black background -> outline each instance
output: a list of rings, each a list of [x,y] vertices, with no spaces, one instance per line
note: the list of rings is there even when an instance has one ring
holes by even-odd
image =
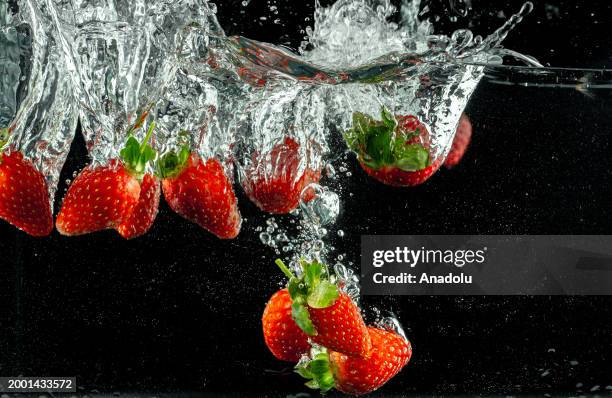
[[[234,241],[221,241],[172,213],[163,201],[154,227],[146,237],[125,242],[113,230],[70,239],[54,233],[50,238],[33,239],[4,223],[0,223],[0,375],[75,375],[86,390],[115,391],[206,391],[275,396],[307,390],[288,365],[276,361],[266,349],[260,328],[260,316],[267,299],[280,285],[283,278],[272,263],[275,253],[260,243],[255,228],[267,220],[237,188],[244,221],[242,234]],[[357,265],[360,234],[612,234],[612,218],[609,212],[612,195],[610,147],[612,97],[607,90],[596,90],[589,96],[576,90],[508,87],[482,82],[466,110],[472,119],[476,136],[462,164],[452,171],[442,170],[424,186],[403,190],[386,187],[367,178],[349,155],[346,162],[353,176],[344,180],[342,212],[337,224],[347,235],[337,238],[336,229],[330,229],[331,243]],[[366,297],[365,308],[376,307],[393,310],[402,321],[415,349],[412,363],[382,390],[378,394],[437,393],[574,393],[612,384],[612,299],[604,297]],[[610,7],[603,2],[556,2],[561,13],[550,20],[543,2],[536,2],[536,10],[506,41],[506,46],[532,55],[555,66],[610,67]],[[218,3],[220,22],[226,31],[297,48],[313,4],[277,1],[281,26],[273,23],[266,1],[252,0],[246,8],[237,1]],[[477,33],[486,33],[501,23],[497,10],[517,11],[521,2],[488,6],[475,1]],[[78,133],[62,175],[63,182],[87,163],[83,139]],[[450,29],[468,20],[460,18],[456,23],[442,19],[440,29]],[[63,183],[57,197],[66,191]]]

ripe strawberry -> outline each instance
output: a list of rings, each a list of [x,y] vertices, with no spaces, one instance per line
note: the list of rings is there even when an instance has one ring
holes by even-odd
[[[293,301],[292,308],[292,317],[297,324],[315,343],[350,356],[367,356],[371,348],[371,342],[359,309],[345,293],[339,291],[337,286],[329,281],[329,274],[326,266],[315,261],[311,262],[301,261],[303,273],[299,279],[283,264],[281,260],[276,260],[277,264],[289,279],[288,290]]]
[[[374,391],[382,386],[398,373],[410,360],[412,353],[411,343],[395,332],[369,327],[368,332],[373,345],[368,357],[351,357],[341,353],[332,351],[316,353],[310,361],[299,364],[296,368],[297,373],[309,380],[306,384],[309,388],[318,389],[322,392],[326,392],[333,388],[348,394],[361,395]]]
[[[366,173],[383,183],[394,186],[415,186],[423,183],[439,169],[441,162],[438,160],[432,161],[430,153],[429,131],[413,116],[399,116],[395,117],[383,108],[382,113],[382,121],[376,121],[367,115],[357,112],[353,116],[353,127],[344,133],[345,139],[350,149],[357,153],[359,163]]]
[[[323,308],[309,308],[309,315],[317,334],[311,339],[318,344],[351,356],[363,356],[367,354],[371,348],[371,342],[366,331],[366,326],[361,316],[359,308],[353,303],[349,296],[344,293],[340,293],[338,297],[331,306]]]
[[[137,202],[140,194],[140,187],[138,181],[125,169],[120,161],[114,160],[107,166],[94,167],[90,166],[81,171],[69,188],[56,221],[56,227],[61,234],[71,236],[85,234],[105,229],[118,227],[124,219],[128,218]]]
[[[245,172],[242,185],[249,198],[262,210],[274,214],[285,214],[295,209],[299,204],[303,189],[310,184],[320,181],[321,169],[314,170],[307,164],[302,167],[303,156],[300,152],[300,145],[292,138],[286,136],[283,142],[275,145],[269,153],[262,157],[255,156],[251,165]],[[305,201],[314,199],[314,191],[310,190],[305,194]]]
[[[470,120],[466,114],[462,114],[457,129],[452,145],[451,150],[444,163],[445,167],[451,168],[457,165],[463,157],[471,141],[472,131],[472,126]]]
[[[188,148],[184,147],[178,154],[171,152],[165,155],[160,161],[158,165],[159,172],[163,179],[162,184],[164,195],[170,207],[178,214],[223,239],[235,238],[239,234],[241,223],[241,217],[237,205],[237,201],[231,183],[227,177],[221,163],[216,159],[212,158],[204,162],[197,154],[190,154]]]
[[[291,307],[293,303],[287,289],[282,289],[274,294],[268,302],[265,308],[262,319],[264,338],[266,344],[274,356],[280,360],[292,362],[298,362],[303,354],[308,353],[310,346],[307,335],[299,328],[292,318],[291,313]]]
[[[156,209],[150,209],[156,203],[154,199],[146,205],[140,203],[141,191],[141,183],[147,163],[155,157],[156,153],[147,143],[152,133],[155,124],[151,123],[144,142],[140,144],[131,134],[124,148],[121,152],[121,159],[113,159],[107,165],[94,167],[90,166],[81,171],[69,188],[56,221],[56,227],[61,234],[70,236],[84,234],[106,229],[114,228],[127,237],[134,237],[147,231],[152,223],[152,218],[156,213]],[[146,200],[151,176],[149,176],[145,185],[145,194],[142,199]],[[146,220],[136,220],[139,215],[145,216]],[[134,209],[138,209],[137,213],[133,215]],[[140,208],[149,207],[148,211]]]
[[[132,239],[143,235],[150,229],[157,215],[159,205],[161,188],[159,179],[155,176],[150,174],[145,174],[140,187],[140,193],[138,201],[131,213],[118,227],[117,230],[122,237],[126,239]]]
[[[49,235],[53,228],[53,223],[47,185],[43,175],[19,152],[15,151],[10,153],[1,153],[0,158],[0,217],[32,236],[40,237]],[[4,145],[0,141],[0,151]],[[8,128],[3,131],[8,134]]]

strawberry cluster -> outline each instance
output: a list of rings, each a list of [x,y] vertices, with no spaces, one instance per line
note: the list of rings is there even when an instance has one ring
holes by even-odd
[[[143,235],[151,228],[157,215],[161,192],[172,210],[222,239],[232,239],[238,235],[241,227],[241,217],[232,183],[221,162],[215,158],[203,159],[187,145],[159,156],[149,142],[153,134],[155,123],[150,123],[144,140],[140,143],[134,135],[142,127],[148,115],[145,111],[127,133],[127,140],[119,156],[101,165],[90,165],[80,172],[70,186],[65,196],[55,224],[59,233],[69,236],[80,235],[113,228],[125,239],[132,239]],[[240,181],[248,197],[263,211],[276,214],[289,213],[299,205],[300,200],[312,199],[312,195],[303,192],[308,185],[320,179],[321,169],[301,168],[300,146],[292,137],[286,137],[266,154],[256,154],[251,165]],[[0,134],[0,217],[33,236],[47,236],[53,231],[53,221],[45,177],[19,151],[3,151],[10,134],[9,129],[1,129]]]
[[[283,361],[297,362],[295,371],[308,380],[305,386],[325,392],[334,388],[342,392],[357,395],[368,393],[379,388],[397,374],[410,360],[412,353],[411,343],[396,332],[366,325],[362,317],[359,307],[333,282],[325,265],[318,262],[301,261],[302,273],[298,278],[278,259],[277,264],[289,280],[287,287],[275,293],[266,304],[262,319],[263,331],[265,343],[276,358]]]
[[[128,131],[126,143],[118,158],[109,160],[107,164],[88,167],[81,171],[69,188],[56,221],[57,231],[68,236],[85,234],[105,229],[115,229],[123,238],[130,239],[143,235],[150,229],[157,215],[161,191],[169,205],[176,213],[223,239],[233,239],[240,233],[241,217],[231,181],[220,161],[215,158],[203,159],[187,145],[176,151],[159,156],[149,143],[155,124],[150,123],[144,142],[139,142],[133,135],[144,123],[148,113],[144,113]],[[359,163],[368,175],[386,184],[394,186],[413,186],[423,183],[437,171],[443,162],[432,158],[429,131],[415,116],[392,115],[383,108],[381,121],[360,113],[353,114],[353,127],[343,134],[349,148],[356,152]],[[255,153],[251,162],[241,175],[241,184],[249,199],[263,211],[274,214],[286,214],[296,208],[301,201],[311,200],[315,195],[309,185],[318,182],[321,177],[321,168],[314,169],[304,160],[302,150],[296,139],[286,137],[265,153]],[[0,132],[0,217],[33,236],[47,236],[53,230],[53,221],[45,177],[19,152],[6,149],[10,130],[3,128]],[[462,115],[450,152],[444,164],[448,169],[460,162],[470,142],[472,129],[468,116]]]

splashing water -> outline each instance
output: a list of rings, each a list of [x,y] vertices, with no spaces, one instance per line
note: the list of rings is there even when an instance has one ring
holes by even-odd
[[[450,149],[459,118],[488,65],[501,65],[507,56],[534,67],[542,66],[534,59],[500,47],[506,36],[533,8],[528,2],[500,28],[484,39],[463,28],[448,36],[434,34],[431,23],[419,20],[420,3],[404,1],[398,10],[387,0],[340,0],[326,9],[317,3],[313,27],[307,29],[307,38],[296,55],[283,48],[237,36],[226,37],[215,16],[215,7],[202,0],[159,1],[31,0],[48,10],[58,31],[69,74],[77,92],[84,135],[94,162],[104,162],[118,155],[129,128],[142,115],[157,124],[155,145],[161,155],[188,143],[204,158],[216,157],[229,167],[233,160],[239,179],[248,195],[253,188],[248,181],[252,169],[261,170],[266,179],[283,178],[296,186],[305,172],[321,173],[325,157],[339,158],[347,148],[329,143],[351,127],[354,112],[361,112],[379,120],[383,107],[395,115],[415,115],[429,132],[429,147],[433,161],[443,161]],[[302,190],[301,202],[286,226],[271,218],[259,231],[262,243],[291,258],[290,266],[297,272],[299,257],[328,262],[334,249],[327,241],[341,209],[339,189],[330,190],[316,181]],[[339,261],[333,266],[338,284],[354,301],[359,300],[359,279],[350,267]],[[289,170],[273,161],[274,149],[289,137],[298,148],[296,167]],[[394,315],[377,318],[377,325],[404,334]],[[2,100],[2,113],[14,112],[14,102]],[[14,85],[2,90],[16,98]],[[4,66],[14,74],[16,62]],[[390,21],[399,12],[399,22]],[[13,35],[4,40],[15,42]]]
[[[79,90],[78,97],[81,102],[81,119],[85,138],[93,163],[103,163],[117,156],[126,140],[128,130],[141,118],[146,118],[164,95],[168,84],[174,80],[175,85],[183,80],[176,73],[178,66],[175,57],[179,43],[184,43],[189,39],[187,26],[203,18],[209,9],[206,4],[196,1],[164,1],[154,2],[138,1],[126,3],[121,1],[46,0],[55,2],[57,24],[65,41],[64,52],[71,65],[69,72]],[[176,127],[169,122],[170,126],[162,129],[162,142],[167,140],[169,128]],[[135,134],[141,138],[146,133],[147,122]],[[180,131],[190,127],[186,125],[179,130],[171,132],[178,137]],[[171,106],[167,103],[160,106]]]
[[[311,200],[307,201],[302,200],[300,204],[301,208],[309,222],[314,225],[323,226],[334,223],[340,212],[340,203],[338,195],[334,192],[317,184],[311,184],[304,190],[306,191],[312,189],[315,193],[315,198]]]
[[[448,154],[460,116],[484,73],[485,65],[501,65],[505,56],[515,58],[531,66],[541,67],[533,58],[499,47],[506,36],[532,9],[531,3],[527,3],[501,27],[486,38],[475,36],[468,30],[455,31],[451,36],[433,35],[433,26],[427,21],[418,21],[420,2],[404,2],[399,11],[400,23],[391,22],[389,18],[398,11],[388,0],[339,0],[327,9],[317,4],[315,15],[315,27],[307,29],[308,38],[300,47],[299,54],[290,53],[286,49],[240,37],[218,37],[210,42],[216,48],[205,55],[214,54],[214,68],[209,67],[210,62],[192,63],[193,57],[184,65],[196,74],[219,76],[222,69],[226,79],[238,87],[242,100],[220,98],[221,102],[229,103],[239,117],[234,118],[230,127],[237,144],[234,152],[241,180],[253,157],[253,153],[265,153],[287,136],[294,137],[303,148],[301,170],[322,166],[320,159],[330,154],[337,159],[345,149],[328,145],[330,137],[351,128],[353,112],[361,112],[378,119],[383,107],[396,115],[416,115],[430,133],[432,159],[442,161]],[[299,223],[279,227],[276,220],[269,220],[260,233],[261,241],[291,259],[290,265],[294,272],[300,273],[299,258],[316,259],[329,263],[334,248],[325,242],[330,241],[327,228],[333,226],[341,208],[338,194],[315,183],[315,200],[301,200],[300,209],[291,213],[299,218]],[[357,303],[359,299],[359,278],[351,268],[339,261],[333,267],[339,286]],[[378,310],[375,325],[394,331],[405,337],[401,324],[394,314],[381,315]],[[314,155],[316,162],[310,165]]]
[[[404,339],[408,340],[405,332],[397,316],[391,311],[382,311],[376,307],[372,307],[371,310],[375,317],[373,324],[378,328],[391,331],[396,333],[403,337]]]
[[[245,105],[246,112],[256,116],[241,118],[246,125],[234,132],[238,140],[246,140],[251,147],[238,146],[237,158],[247,164],[254,150],[268,150],[286,134],[296,134],[305,142],[314,139],[335,156],[344,149],[330,148],[327,141],[330,134],[338,134],[351,127],[353,112],[361,112],[378,119],[382,107],[397,115],[416,115],[430,132],[432,158],[443,160],[449,151],[460,115],[484,73],[484,65],[501,64],[506,56],[517,58],[532,66],[540,66],[535,59],[498,47],[505,37],[532,9],[531,3],[527,3],[501,27],[488,37],[474,36],[469,30],[458,30],[450,36],[434,35],[430,22],[418,20],[420,2],[404,2],[399,10],[400,22],[391,22],[390,18],[398,11],[388,0],[340,0],[326,9],[317,4],[314,18],[315,26],[307,29],[307,40],[301,45],[299,54],[293,54],[282,48],[241,37],[232,37],[215,42],[220,46],[216,53],[218,68],[236,72],[231,77],[247,82]],[[305,225],[293,242],[291,248],[303,248],[309,240],[315,248],[320,247],[320,226],[333,223],[340,207],[339,196],[318,186],[318,199],[301,203],[301,224]],[[324,115],[324,120],[309,120],[308,129],[287,129],[287,125],[306,117],[304,111],[311,115]],[[341,279],[350,280],[345,268],[340,270]],[[308,106],[300,107],[296,103],[309,97]],[[326,247],[314,254],[327,255]]]
[[[36,8],[31,1],[23,1],[12,7],[7,0],[0,0],[0,128],[9,128],[8,150],[19,151],[34,164],[46,179],[51,202],[56,190],[60,172],[69,151],[77,121],[77,110],[72,96],[73,88],[65,72],[66,68],[59,44],[53,31],[47,29],[51,24],[50,16],[46,7]]]
[[[18,109],[18,93],[22,80],[28,80],[27,71],[22,71],[20,64],[20,59],[22,54],[27,54],[31,48],[31,43],[22,43],[30,37],[25,32],[19,33],[16,26],[12,20],[13,16],[9,14],[8,3],[0,3],[0,20],[2,24],[2,28],[0,32],[0,58],[2,62],[0,65],[0,72],[2,77],[0,81],[0,92],[2,95],[0,98],[0,127],[7,127],[12,121]]]

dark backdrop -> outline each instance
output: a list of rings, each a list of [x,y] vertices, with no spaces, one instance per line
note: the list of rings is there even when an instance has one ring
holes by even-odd
[[[265,219],[237,188],[245,223],[239,239],[222,242],[172,213],[163,202],[155,226],[147,236],[127,243],[112,231],[74,238],[61,237],[55,232],[50,238],[34,239],[0,222],[0,375],[76,375],[82,388],[104,391],[210,391],[272,396],[306,391],[289,367],[275,360],[264,347],[259,318],[268,297],[279,287],[282,277],[272,264],[274,252],[260,244],[254,227],[265,224]],[[358,264],[359,234],[455,234],[612,234],[610,145],[612,97],[605,89],[586,95],[576,90],[506,87],[482,82],[467,109],[476,129],[473,144],[461,165],[452,171],[443,170],[422,187],[405,190],[388,188],[368,179],[349,156],[347,163],[353,175],[347,183],[339,225],[347,236],[331,240],[338,250]],[[415,348],[411,364],[379,394],[430,393],[574,393],[612,385],[612,299],[605,297],[368,297],[363,304],[393,310],[400,317]],[[558,17],[546,18],[551,9],[540,3],[521,27],[508,38],[507,46],[536,56],[554,65],[603,67],[610,64],[608,5],[562,2]],[[265,1],[253,1],[245,8],[237,0],[219,3],[219,19],[228,32],[296,47],[313,5],[277,1],[282,26],[258,18],[270,14]],[[521,2],[493,7],[473,1],[474,8],[482,10],[475,30],[484,33],[500,23],[495,10],[517,10]],[[62,177],[62,182],[87,163],[83,142],[78,133]],[[442,29],[452,29],[453,23],[443,20]]]

